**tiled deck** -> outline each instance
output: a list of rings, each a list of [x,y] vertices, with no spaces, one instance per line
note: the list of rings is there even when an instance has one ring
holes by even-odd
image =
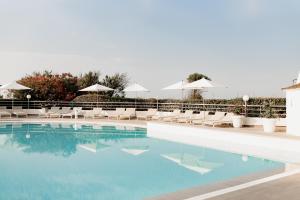
[[[266,183],[255,186],[245,189],[219,196],[220,197],[210,198],[210,200],[255,200],[253,199],[262,200],[299,200],[300,198],[300,174],[296,175],[295,175]]]

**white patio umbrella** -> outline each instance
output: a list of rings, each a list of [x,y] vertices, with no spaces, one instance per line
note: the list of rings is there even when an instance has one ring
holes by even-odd
[[[127,87],[122,91],[127,92],[135,92],[136,97],[135,100],[135,106],[136,108],[136,104],[137,96],[138,92],[148,92],[150,91],[141,85],[136,83],[133,84]]]
[[[31,90],[31,88],[25,86],[20,84],[15,81],[12,82],[4,85],[3,84],[0,88],[0,90],[12,90],[16,91],[27,90]],[[12,96],[12,110],[13,108],[14,100],[14,96]]]
[[[211,88],[222,87],[226,87],[222,85],[206,79],[204,78],[201,79],[196,81],[195,81],[186,85],[185,86],[186,89],[198,89]]]
[[[180,81],[174,84],[168,86],[162,89],[163,90],[181,90],[182,92],[182,100],[183,98],[183,93],[186,88],[185,87],[187,83],[188,82],[181,80],[183,81]]]
[[[212,88],[225,87],[227,87],[222,85],[206,79],[204,78],[201,79],[197,81],[195,81],[186,85],[185,86],[186,89],[197,90],[202,90],[206,88]],[[203,107],[204,105],[204,96],[203,98]]]
[[[104,91],[113,91],[114,89],[98,84],[94,84],[94,85],[88,87],[80,90],[78,91],[85,92],[97,92],[97,106],[98,108],[99,98],[99,92]]]
[[[181,100],[183,100],[184,96],[184,90],[186,90],[185,85],[186,87],[187,82],[183,80],[181,81],[180,81],[174,84],[168,86],[162,89],[163,90],[181,90]],[[182,110],[183,108],[183,103],[182,105]]]

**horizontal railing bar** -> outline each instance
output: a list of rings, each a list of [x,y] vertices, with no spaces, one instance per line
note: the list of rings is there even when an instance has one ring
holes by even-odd
[[[145,110],[151,108],[157,108],[161,111],[171,111],[174,109],[179,109],[186,110],[190,109],[196,112],[203,110],[212,111],[228,111],[233,108],[237,106],[233,104],[212,104],[206,103],[178,102],[162,102],[158,101],[148,102],[127,102],[118,102],[114,101],[110,102],[80,102],[58,101],[34,101],[14,100],[12,103],[12,100],[0,100],[0,106],[4,106],[11,109],[13,103],[14,106],[22,106],[23,108],[27,108],[38,109],[44,107],[48,108],[53,106],[57,106],[61,107],[65,106],[70,107],[82,107],[85,109],[90,109],[94,107],[101,107],[105,110],[112,110],[118,107],[136,107],[137,110]],[[247,111],[248,115],[256,117],[261,115],[264,111],[264,105],[253,105],[249,104],[251,105],[247,105]],[[286,116],[286,106],[282,105],[274,105],[272,107],[275,115],[280,116]],[[238,105],[238,107],[245,108],[245,105]]]

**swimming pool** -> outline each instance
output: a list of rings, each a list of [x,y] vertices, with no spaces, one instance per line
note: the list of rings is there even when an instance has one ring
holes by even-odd
[[[92,199],[119,200],[139,200],[193,187],[215,183],[255,173],[282,168],[285,164],[277,162],[204,148],[197,147],[166,141],[148,138],[146,129],[122,126],[112,126],[68,124],[14,124],[0,123],[0,199],[20,199],[24,200],[47,199],[73,199],[88,200]]]

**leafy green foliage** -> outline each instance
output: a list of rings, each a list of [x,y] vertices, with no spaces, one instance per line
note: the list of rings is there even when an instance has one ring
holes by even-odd
[[[264,107],[263,111],[264,110],[261,115],[262,118],[266,118],[270,119],[272,118],[276,118],[276,117],[273,110],[274,102],[271,101],[271,100],[267,100],[264,102],[263,109]]]
[[[124,97],[125,95],[126,94],[122,91],[124,90],[128,83],[128,79],[127,74],[121,73],[117,73],[111,76],[106,75],[101,84],[110,88],[114,89],[114,91],[109,91],[104,93],[106,96],[111,97]]]
[[[201,79],[204,78],[208,80],[211,80],[209,77],[203,74],[197,73],[192,73],[194,74],[190,74],[187,79],[188,82],[190,83]]]
[[[90,71],[84,74],[81,74],[78,81],[78,85],[80,89],[82,89],[98,83],[99,83],[100,76],[100,72],[96,72]]]
[[[242,115],[244,111],[244,107],[241,105],[235,105],[235,106],[230,108],[228,111],[229,112],[231,112],[235,114],[236,115]]]
[[[187,81],[190,83],[201,79],[204,78],[208,80],[212,80],[210,78],[205,75],[198,73],[193,73],[188,76]],[[189,95],[188,98],[188,99],[193,100],[197,100],[202,99],[201,91],[199,90],[192,90]]]

